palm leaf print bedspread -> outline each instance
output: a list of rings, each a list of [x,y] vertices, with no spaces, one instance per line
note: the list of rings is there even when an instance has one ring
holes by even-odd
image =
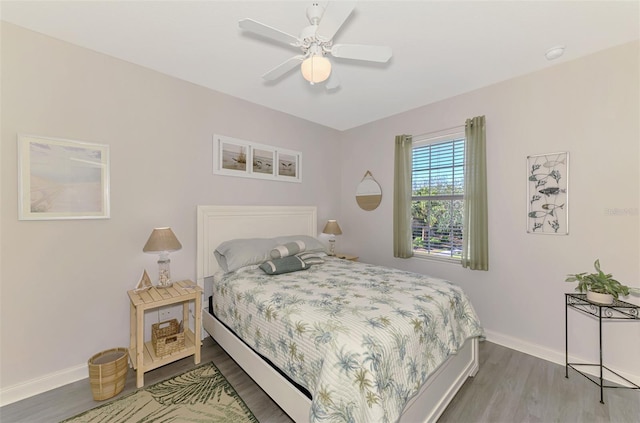
[[[213,299],[215,315],[257,352],[268,358],[291,378],[309,390],[312,395],[310,422],[396,422],[405,405],[428,377],[450,355],[456,352],[468,338],[482,335],[483,331],[475,311],[461,288],[451,282],[405,271],[328,257],[324,264],[314,265],[308,270],[274,276],[267,275],[260,269],[247,269],[215,278]]]

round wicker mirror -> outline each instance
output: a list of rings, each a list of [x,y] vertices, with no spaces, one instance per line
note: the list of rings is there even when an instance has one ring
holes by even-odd
[[[369,171],[367,171],[364,177],[357,187],[356,196],[356,200],[360,208],[364,210],[370,211],[375,209],[380,205],[382,194],[380,186]]]

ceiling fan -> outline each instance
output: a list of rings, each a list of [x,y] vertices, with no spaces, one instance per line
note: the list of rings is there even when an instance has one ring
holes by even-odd
[[[326,55],[338,58],[385,63],[392,57],[392,51],[390,47],[355,44],[333,44],[333,37],[351,14],[355,7],[356,1],[330,1],[325,8],[314,2],[308,7],[306,12],[310,25],[304,28],[298,37],[292,35],[251,19],[240,19],[239,24],[240,28],[270,39],[301,49],[302,53],[291,58],[265,73],[262,78],[268,81],[277,80],[299,65],[304,78],[312,84],[327,81],[326,88],[330,90],[339,87],[339,80]]]

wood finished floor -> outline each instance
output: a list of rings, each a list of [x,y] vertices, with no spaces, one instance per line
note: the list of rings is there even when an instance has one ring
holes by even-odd
[[[439,423],[460,423],[473,422],[502,423],[529,422],[533,423],[570,422],[595,422],[640,423],[640,394],[639,390],[615,389],[605,389],[604,405],[599,403],[599,388],[582,376],[570,370],[569,379],[565,378],[564,367],[485,341],[480,344],[480,369],[477,375],[466,382],[439,420]],[[0,408],[0,422],[5,423],[21,422],[30,423],[46,423],[57,422],[104,403],[93,401],[88,380],[82,380]],[[211,338],[204,341],[202,352],[202,363],[213,361],[262,423],[286,423],[292,422]],[[179,374],[194,367],[193,358],[186,358],[145,374],[145,386]],[[122,395],[135,390],[135,373],[130,371]]]

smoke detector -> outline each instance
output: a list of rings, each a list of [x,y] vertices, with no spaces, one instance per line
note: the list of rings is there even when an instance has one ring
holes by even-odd
[[[556,59],[560,57],[564,54],[565,48],[565,46],[561,45],[550,48],[545,54],[545,56],[547,60],[552,60]]]

